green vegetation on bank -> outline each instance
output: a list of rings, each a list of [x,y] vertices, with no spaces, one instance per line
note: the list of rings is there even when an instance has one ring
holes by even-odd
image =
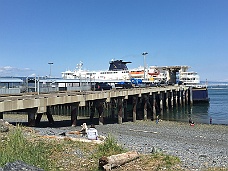
[[[125,152],[127,151],[123,147],[118,145],[116,140],[110,134],[106,139],[103,144],[95,144],[72,141],[66,138],[65,140],[42,138],[39,136],[34,135],[30,132],[23,131],[23,127],[17,126],[16,128],[11,130],[6,136],[1,136],[0,150],[0,167],[2,167],[8,162],[13,162],[19,160],[31,165],[44,169],[46,171],[62,170],[66,171],[71,170],[79,170],[83,171],[92,170],[98,170],[98,164],[99,159],[103,156],[109,156]],[[163,168],[169,168],[181,161],[178,158],[165,155],[158,153],[160,154],[144,155],[140,156],[139,161],[139,165],[151,168],[156,166],[156,169]]]
[[[0,149],[1,147],[0,156],[1,160],[0,161],[0,166],[4,166],[7,162],[13,162],[18,160],[23,161],[28,164],[36,166],[44,169],[45,170],[49,170],[49,167],[53,167],[54,163],[50,160],[49,159],[49,155],[56,149],[58,145],[52,144],[54,145],[50,146],[42,141],[37,141],[34,143],[30,143],[24,136],[22,132],[22,128],[18,126],[16,126],[18,127],[11,132],[10,132],[8,136],[1,140]]]
[[[108,156],[122,153],[128,151],[122,147],[123,146],[117,144],[117,142],[114,138],[114,137],[110,135],[109,134],[107,138],[104,142],[104,143],[99,145],[98,148],[97,155],[95,155],[99,158],[103,156]]]

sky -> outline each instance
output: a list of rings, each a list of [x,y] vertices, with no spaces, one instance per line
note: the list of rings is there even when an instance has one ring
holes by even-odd
[[[145,59],[146,65],[151,66],[155,65],[162,66],[187,65],[191,67],[189,71],[196,71],[200,76],[202,81],[228,81],[228,0],[0,0],[0,76],[46,76],[61,77],[61,72],[68,70],[74,70],[79,62],[83,61],[83,68],[89,70],[108,70],[109,62],[113,59],[119,59],[132,62],[128,66],[129,70],[144,65],[143,52],[149,52]]]

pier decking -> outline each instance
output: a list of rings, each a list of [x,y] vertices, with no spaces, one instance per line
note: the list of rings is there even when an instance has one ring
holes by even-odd
[[[132,111],[131,116],[133,121],[136,121],[137,117],[136,116],[137,111],[136,107],[138,103],[143,103],[143,119],[148,119],[148,112],[151,112],[150,117],[155,118],[157,111],[162,112],[164,107],[167,108],[173,107],[179,105],[192,104],[191,92],[189,88],[184,86],[168,86],[164,87],[149,87],[143,88],[121,89],[116,89],[105,91],[82,91],[84,92],[68,91],[55,93],[43,94],[21,94],[0,96],[0,119],[4,119],[4,112],[24,112],[28,113],[28,126],[34,126],[39,123],[41,118],[45,112],[50,123],[54,122],[51,110],[56,107],[60,106],[66,108],[70,110],[71,120],[72,126],[76,126],[76,124],[78,113],[78,108],[85,107],[89,109],[90,117],[92,120],[96,109],[99,114],[99,124],[104,124],[104,103],[110,104],[111,110],[115,106],[117,107],[118,123],[122,123],[123,120],[126,116],[125,110],[126,104],[132,104]]]

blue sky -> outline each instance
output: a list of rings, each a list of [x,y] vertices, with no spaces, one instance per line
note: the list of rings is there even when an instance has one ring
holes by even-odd
[[[74,69],[79,61],[83,61],[85,69],[92,70],[108,70],[110,59],[120,59],[133,62],[127,66],[134,69],[143,64],[143,57],[141,54],[145,51],[149,53],[146,57],[146,61],[147,65],[169,66],[174,65],[190,65],[192,71],[197,71],[201,77],[202,81],[206,80],[211,81],[228,81],[228,0],[111,0],[0,0],[0,76],[29,76],[33,74],[44,76],[50,74],[50,68],[49,61],[54,63],[51,67],[52,76],[61,77],[61,72],[67,69]]]

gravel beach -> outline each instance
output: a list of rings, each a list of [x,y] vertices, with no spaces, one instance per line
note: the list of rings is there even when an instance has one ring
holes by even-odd
[[[96,125],[99,135],[107,136],[109,135],[114,136],[118,143],[122,145],[130,150],[135,150],[140,153],[144,153],[148,154],[155,150],[164,152],[163,153],[179,157],[182,163],[182,168],[189,170],[198,170],[215,167],[219,167],[225,169],[223,170],[228,170],[228,125],[219,125],[195,124],[195,126],[190,126],[188,123],[167,121],[161,121],[157,124],[153,121],[149,121],[125,122],[122,124],[116,124]],[[73,131],[82,129],[80,126],[75,127],[67,126],[62,127],[33,127],[42,135],[58,135],[63,132]],[[4,119],[10,122],[12,121],[8,115]]]
[[[183,123],[166,121],[162,121],[157,124],[151,121],[138,121],[135,123],[130,122],[119,125],[117,124],[97,126],[99,133],[103,135],[111,134],[117,139],[119,143],[130,149],[136,150],[141,153],[151,153],[154,148],[160,150],[165,153],[170,155],[177,156],[181,159],[182,163],[182,167],[191,170],[197,170],[202,168],[217,167],[221,167],[228,170],[228,127],[220,125],[212,125],[196,124],[195,126],[191,126],[187,123]]]

